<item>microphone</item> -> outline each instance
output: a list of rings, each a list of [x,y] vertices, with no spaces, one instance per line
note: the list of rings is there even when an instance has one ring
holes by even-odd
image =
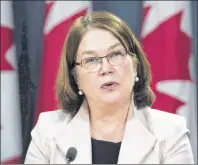
[[[76,148],[72,147],[70,147],[67,152],[66,156],[67,164],[69,164],[73,161],[75,160],[77,153],[77,152]]]

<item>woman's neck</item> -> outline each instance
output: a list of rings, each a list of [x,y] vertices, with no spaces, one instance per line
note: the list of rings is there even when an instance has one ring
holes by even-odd
[[[125,101],[114,104],[91,104],[89,103],[90,112],[91,120],[96,121],[105,122],[103,123],[109,122],[107,123],[112,122],[125,121],[125,120],[127,116],[130,104],[130,101]]]
[[[126,101],[120,102],[111,106],[103,104],[104,105],[91,104],[89,103],[90,112],[91,126],[92,137],[96,138],[96,139],[112,141],[117,142],[121,141],[124,134],[125,127],[126,121],[128,117],[129,109],[131,102],[131,100]]]

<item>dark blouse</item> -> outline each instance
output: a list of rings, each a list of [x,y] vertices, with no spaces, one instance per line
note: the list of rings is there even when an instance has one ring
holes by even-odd
[[[97,140],[92,138],[91,140],[92,144],[92,164],[117,164],[119,152],[120,150],[121,142],[117,143],[105,141]]]

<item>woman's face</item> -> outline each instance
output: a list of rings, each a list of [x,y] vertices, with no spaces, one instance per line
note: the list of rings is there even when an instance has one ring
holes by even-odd
[[[136,74],[136,70],[134,66],[133,61],[131,56],[126,54],[122,45],[116,37],[109,32],[105,30],[101,29],[92,29],[87,32],[83,37],[80,43],[77,53],[77,57],[76,61],[79,63],[84,60],[83,64],[86,68],[79,65],[76,66],[77,76],[77,81],[79,89],[83,91],[84,94],[88,101],[93,101],[99,103],[105,103],[112,104],[123,100],[127,100],[130,98]],[[106,56],[107,54],[109,58],[109,62],[106,58],[96,58]]]

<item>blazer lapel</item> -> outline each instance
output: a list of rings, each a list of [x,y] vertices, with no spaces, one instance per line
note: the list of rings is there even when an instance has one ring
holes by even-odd
[[[77,155],[74,161],[69,164],[91,164],[92,162],[91,142],[90,125],[89,117],[88,106],[86,102],[84,101],[81,107],[76,115],[68,124],[66,123],[64,123],[63,127],[60,132],[55,138],[57,145],[57,146],[64,157],[66,162],[66,154],[69,148],[71,147],[75,147],[77,151]]]
[[[130,119],[129,118],[126,124],[125,133],[121,146],[118,160],[118,164],[140,164],[147,155],[151,150],[154,146],[156,141],[156,137],[150,132],[140,120],[143,114],[142,110],[135,111],[135,115]]]
[[[86,101],[84,101],[81,107],[76,115],[69,123],[65,122],[63,123],[61,128],[58,134],[54,138],[55,142],[56,140],[57,147],[66,163],[66,156],[67,150],[71,147],[75,147],[77,150],[77,155],[74,161],[69,164],[92,164],[92,153],[91,140],[90,125],[90,121],[88,109],[89,109]],[[137,164],[141,163],[154,146],[156,141],[156,137],[152,134],[140,120],[142,114],[143,114],[142,110],[135,110],[135,114],[130,120],[130,115],[128,115],[128,119],[126,124],[125,133],[121,146],[118,160],[118,164]]]

